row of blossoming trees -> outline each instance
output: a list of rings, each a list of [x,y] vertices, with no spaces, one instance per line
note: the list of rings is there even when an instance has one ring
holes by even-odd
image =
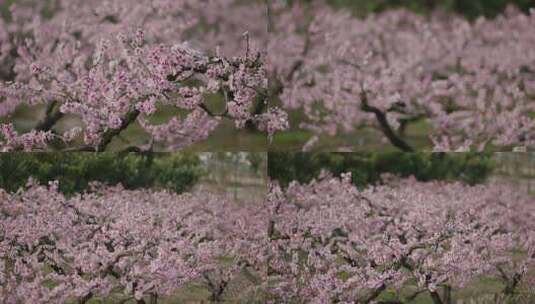
[[[51,182],[49,186],[40,186],[30,182],[26,188],[14,193],[0,191],[0,295],[4,303],[42,303],[87,302],[99,298],[152,303],[192,286],[203,285],[212,302],[233,301],[231,289],[240,288],[240,300],[252,302],[292,303],[410,303],[418,297],[430,299],[435,303],[452,303],[459,290],[483,278],[498,281],[501,290],[495,290],[496,298],[519,300],[535,282],[533,271],[535,259],[535,205],[533,199],[503,185],[467,186],[460,183],[418,182],[412,179],[394,179],[387,185],[359,190],[351,184],[349,174],[340,179],[324,176],[306,185],[293,183],[286,190],[274,185],[263,204],[239,205],[208,193],[180,194],[150,190],[125,190],[119,186],[113,187],[95,185],[91,191],[67,197],[58,192],[57,183]]]
[[[266,106],[269,101],[304,113],[305,121],[289,123],[315,134],[303,148],[311,149],[321,134],[335,135],[365,128],[376,128],[387,141],[405,152],[417,149],[404,137],[407,125],[423,120],[430,126],[428,135],[436,150],[482,150],[487,148],[533,147],[535,123],[533,119],[535,81],[534,14],[523,14],[512,9],[492,20],[480,19],[470,22],[459,16],[439,14],[424,17],[404,10],[393,10],[358,20],[346,12],[332,9],[321,1],[302,2],[277,0],[263,1],[206,0],[80,1],[51,0],[45,1],[20,0],[10,7],[10,18],[0,20],[0,117],[4,117],[0,132],[1,150],[69,149],[102,151],[131,124],[138,124],[151,139],[126,148],[133,150],[149,149],[155,143],[162,149],[178,149],[206,139],[223,119],[233,121],[240,128],[246,126],[266,131],[268,135],[288,128],[288,115],[281,109]],[[17,128],[8,117],[22,104],[44,105],[44,113],[29,126]],[[162,106],[178,109],[181,114],[173,116],[163,123],[153,118]],[[208,100],[215,96],[223,102],[217,107],[210,106]],[[77,124],[65,117],[77,117]]]
[[[297,126],[315,134],[304,147],[309,150],[318,140],[318,135],[325,134],[332,136],[370,127],[378,129],[386,141],[404,151],[411,151],[416,148],[405,138],[405,130],[412,122],[425,121],[430,125],[429,135],[435,150],[483,150],[486,146],[509,150],[515,146],[532,147],[535,139],[534,101],[535,85],[535,58],[533,29],[535,25],[535,11],[525,14],[510,8],[503,14],[492,20],[481,18],[471,22],[460,16],[438,13],[428,16],[421,16],[405,10],[393,10],[371,15],[364,19],[353,18],[348,11],[335,10],[319,1],[311,1],[307,4],[294,0],[294,5],[288,6],[285,1],[272,1],[270,12],[271,37],[268,45],[270,93],[288,109],[298,109],[307,118]]]
[[[118,302],[134,301],[141,304],[150,299],[151,303],[156,303],[159,297],[168,296],[190,283],[204,283],[211,294],[210,299],[217,303],[221,300],[230,278],[235,274],[250,267],[242,256],[252,242],[246,238],[255,236],[252,219],[246,216],[254,213],[226,202],[223,198],[208,194],[187,194],[179,195],[164,191],[159,192],[148,190],[126,190],[120,186],[112,187],[96,186],[91,192],[65,197],[58,190],[57,183],[53,182],[48,186],[39,186],[30,181],[27,190],[11,193],[0,190],[0,206],[2,213],[0,220],[0,295],[3,303],[86,303],[95,298],[114,299]]]

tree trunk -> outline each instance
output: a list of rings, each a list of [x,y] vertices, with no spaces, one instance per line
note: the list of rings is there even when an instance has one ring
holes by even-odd
[[[447,285],[445,285],[443,289],[443,299],[444,304],[452,304],[452,300],[451,293],[452,295],[452,290],[451,286]]]
[[[158,295],[154,293],[155,294],[151,294],[150,297],[150,302],[148,303],[153,304],[157,304],[158,302]]]
[[[386,288],[386,286],[384,283],[377,288],[372,291],[366,298],[362,299],[362,302],[356,302],[358,303],[362,303],[367,304],[371,302],[377,298]]]
[[[93,295],[91,292],[87,294],[79,299],[78,302],[80,304],[84,304],[88,302],[93,296]]]
[[[519,273],[515,273],[511,279],[506,282],[506,285],[503,291],[504,295],[509,296],[513,296],[518,285],[522,278],[522,277]]]
[[[440,299],[440,295],[435,291],[431,291],[433,292],[430,292],[430,295],[432,299],[434,304],[444,304],[441,298]]]
[[[222,281],[219,285],[218,284],[214,290],[212,290],[212,294],[210,298],[211,302],[214,303],[222,303],[223,301],[223,294],[225,290],[228,283],[227,281]]]

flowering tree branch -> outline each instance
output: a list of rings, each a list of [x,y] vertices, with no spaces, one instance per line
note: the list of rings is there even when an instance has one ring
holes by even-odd
[[[396,134],[390,125],[386,117],[386,114],[376,107],[368,105],[367,95],[364,91],[361,95],[361,108],[363,111],[373,113],[375,116],[383,133],[394,146],[405,152],[414,152],[414,149],[410,146]]]
[[[0,125],[0,147],[3,151],[60,149],[85,151],[106,149],[112,140],[135,122],[149,135],[151,143],[156,142],[166,150],[180,149],[206,139],[219,124],[221,119],[232,120],[238,128],[248,127],[271,135],[279,129],[282,112],[266,108],[266,99],[258,94],[267,84],[264,68],[265,53],[255,44],[253,34],[261,39],[267,39],[261,26],[238,24],[233,20],[220,15],[222,6],[240,15],[245,8],[253,20],[258,19],[257,14],[265,14],[265,7],[261,5],[234,5],[234,0],[178,1],[173,4],[144,0],[140,2],[119,1],[112,7],[105,3],[61,3],[48,19],[40,19],[36,24],[27,14],[38,16],[42,6],[27,6],[23,3],[14,4],[11,10],[13,17],[6,37],[15,53],[7,57],[16,76],[11,80],[0,83],[0,117],[8,116],[21,104],[44,104],[46,108],[45,116],[32,130],[20,133],[13,121]],[[151,118],[159,113],[159,106],[173,107],[182,113],[159,125],[153,125]],[[197,48],[184,41],[210,20],[217,21],[205,32],[206,36],[196,42]],[[220,114],[210,109],[206,100],[214,95],[224,102],[225,108]],[[62,124],[63,134],[54,126],[65,116],[79,118],[80,124]],[[234,38],[236,28],[242,28],[248,34]],[[11,38],[22,33],[29,37],[23,41]],[[223,45],[212,45],[211,41],[229,41]],[[85,142],[80,147],[73,143],[81,141]],[[0,32],[0,43],[4,37]]]

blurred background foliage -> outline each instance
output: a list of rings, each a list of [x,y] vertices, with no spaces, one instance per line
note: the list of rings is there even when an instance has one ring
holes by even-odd
[[[453,12],[461,14],[472,20],[480,16],[492,18],[504,11],[508,5],[513,5],[526,12],[535,5],[534,0],[439,0],[441,1],[433,0],[326,0],[331,4],[338,7],[351,9],[357,16],[364,16],[370,13],[377,13],[392,8],[407,8],[419,13],[427,14],[435,10],[441,10],[447,12]],[[288,0],[288,2],[312,2],[317,0]]]
[[[525,12],[535,7],[535,0],[285,0],[289,3],[313,3],[325,1],[342,10],[350,10],[355,16],[362,17],[372,13],[379,13],[388,9],[406,8],[421,14],[429,14],[435,11],[460,14],[471,20],[484,16],[488,18],[492,18],[505,12],[508,6],[512,5]],[[397,151],[397,149],[384,141],[384,136],[378,131],[373,128],[366,127],[349,133],[340,133],[334,136],[321,134],[317,143],[313,148],[313,152],[348,151],[360,152],[384,150],[389,151]],[[270,151],[283,152],[291,151],[298,152],[314,134],[299,127],[302,122],[309,122],[301,109],[288,111],[290,119],[290,129],[275,135],[273,142],[270,147]],[[428,135],[433,128],[429,121],[421,120],[416,122],[409,124],[403,138],[407,142],[418,151],[431,151],[433,146]],[[488,145],[487,151],[509,151],[514,147]],[[280,100],[273,100],[274,104],[281,105]]]
[[[122,184],[126,189],[149,188],[162,188],[181,193],[191,188],[199,180],[203,173],[199,157],[195,154],[181,153],[165,154],[167,153],[137,154],[95,153],[1,153],[0,158],[0,187],[11,193],[25,186],[30,176],[41,184],[46,185],[49,181],[58,180],[61,193],[70,194],[88,190],[91,181],[95,181],[110,185]]]
[[[353,183],[360,187],[370,184],[382,183],[382,174],[388,173],[403,177],[413,176],[420,181],[440,180],[461,181],[472,185],[485,182],[491,173],[495,165],[492,154],[464,153],[405,153],[401,152],[365,153],[295,153],[275,152],[269,153],[268,176],[273,180],[277,180],[281,185],[286,186],[293,180],[301,182],[308,182],[319,175],[322,170],[326,170],[337,176],[346,172],[351,172]]]
[[[91,182],[98,182],[108,185],[122,184],[126,189],[148,188],[153,189],[166,189],[177,193],[190,192],[207,192],[223,194],[230,197],[236,202],[245,202],[262,201],[267,189],[267,153],[241,152],[194,153],[188,152],[162,153],[87,153],[83,152],[63,153],[0,153],[0,188],[12,193],[25,187],[30,177],[44,186],[56,179],[59,183],[59,190],[68,195],[90,191]]]

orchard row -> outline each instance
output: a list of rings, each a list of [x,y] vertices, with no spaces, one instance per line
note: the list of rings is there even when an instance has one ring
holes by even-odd
[[[236,204],[221,196],[203,192],[179,194],[166,191],[132,190],[96,184],[84,193],[67,196],[60,193],[56,182],[43,187],[30,181],[25,188],[13,193],[0,190],[0,294],[6,303],[61,303],[75,301],[86,303],[96,298],[155,303],[160,299],[172,297],[194,286],[202,286],[212,302],[231,301],[284,303],[372,303],[388,296],[396,303],[409,303],[419,296],[429,297],[435,303],[450,303],[456,292],[483,278],[500,282],[495,296],[514,299],[534,285],[533,265],[535,261],[535,207],[533,199],[508,186],[497,184],[469,186],[460,183],[420,182],[413,179],[392,179],[387,185],[370,187],[360,190],[352,184],[350,174],[337,178],[322,176],[308,184],[292,183],[285,189],[273,184],[266,198],[247,204]],[[239,287],[238,299],[232,292]]]

